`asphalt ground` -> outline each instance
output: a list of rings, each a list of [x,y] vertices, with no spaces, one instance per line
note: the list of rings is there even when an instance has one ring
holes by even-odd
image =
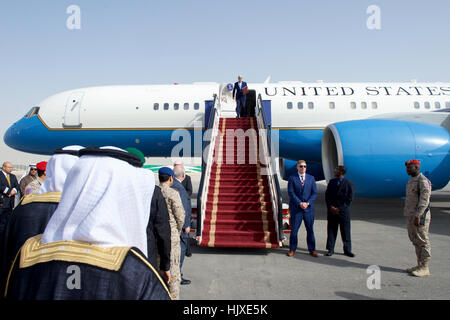
[[[181,286],[180,299],[199,300],[266,300],[329,299],[333,300],[348,299],[356,300],[385,299],[393,300],[402,299],[450,299],[450,183],[445,189],[433,192],[431,208],[432,219],[430,230],[432,253],[430,268],[431,276],[419,278],[408,275],[404,270],[408,267],[416,265],[415,251],[407,235],[405,219],[402,214],[404,200],[398,199],[370,199],[356,198],[351,208],[352,220],[352,246],[356,257],[352,258],[343,255],[341,239],[337,239],[334,256],[326,258],[326,214],[324,196],[326,186],[325,182],[318,182],[319,193],[315,205],[315,233],[318,258],[310,257],[306,245],[306,232],[303,225],[299,232],[299,248],[294,257],[287,257],[288,246],[275,249],[211,248],[192,246],[193,255],[185,259],[183,270],[184,277],[192,281],[190,285]],[[194,191],[198,189],[201,174],[191,173]],[[281,181],[284,202],[288,203],[287,182]]]

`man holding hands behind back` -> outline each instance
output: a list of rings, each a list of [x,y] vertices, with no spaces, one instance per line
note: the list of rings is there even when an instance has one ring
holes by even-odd
[[[307,244],[310,255],[314,257],[318,257],[315,246],[315,238],[313,229],[314,219],[314,201],[317,194],[316,183],[314,177],[306,173],[306,162],[303,160],[299,160],[297,164],[298,173],[291,176],[288,183],[288,191],[290,198],[289,207],[291,218],[290,250],[287,255],[291,257],[294,255],[298,244],[298,232],[303,220],[307,231]]]
[[[327,216],[327,252],[326,256],[332,256],[334,252],[334,248],[337,236],[338,226],[340,226],[341,236],[344,248],[344,255],[351,257],[355,257],[351,250],[350,218],[350,206],[353,200],[354,194],[352,185],[350,181],[344,177],[347,169],[343,166],[336,167],[334,172],[335,178],[331,179],[328,184],[325,195],[326,204],[328,209]]]

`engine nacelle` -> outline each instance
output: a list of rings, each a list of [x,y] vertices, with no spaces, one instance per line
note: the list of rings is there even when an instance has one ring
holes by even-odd
[[[334,168],[338,165],[345,165],[347,169],[346,177],[355,184],[355,195],[363,197],[400,197],[405,195],[405,188],[409,178],[404,164],[407,159],[419,159],[421,163],[421,171],[429,178],[432,183],[433,190],[445,187],[450,179],[450,143],[449,132],[443,127],[430,124],[409,121],[376,119],[341,122],[329,125],[325,128],[322,139],[322,161],[324,174],[327,181],[333,177]]]

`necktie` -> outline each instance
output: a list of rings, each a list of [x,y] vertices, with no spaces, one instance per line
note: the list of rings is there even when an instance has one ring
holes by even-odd
[[[11,184],[9,174],[6,174],[6,176],[8,183],[9,187],[11,187]]]
[[[301,177],[301,181],[303,187],[304,185],[304,179],[303,175],[299,176]]]

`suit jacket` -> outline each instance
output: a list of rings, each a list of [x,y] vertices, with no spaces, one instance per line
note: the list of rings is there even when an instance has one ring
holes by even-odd
[[[4,173],[0,171],[0,192],[3,196],[3,203],[2,208],[8,208],[13,209],[14,207],[15,197],[12,197],[8,198],[7,196],[11,193],[12,189],[16,189],[17,192],[21,191],[20,190],[18,182],[16,176],[13,174],[9,174],[10,178],[11,186],[9,186],[8,182]]]
[[[192,196],[193,190],[191,179],[191,177],[190,176],[186,174],[185,178],[182,182],[182,184],[185,188],[190,198]]]
[[[347,215],[350,213],[349,209],[354,197],[353,187],[351,182],[347,179],[343,178],[342,182],[338,186],[339,178],[334,178],[329,181],[326,191],[325,195],[325,199],[327,206],[328,210],[328,214],[333,214],[329,211],[331,206],[337,207],[340,211],[339,214]]]
[[[289,177],[288,186],[288,191],[290,198],[289,208],[291,213],[296,213],[301,211],[306,212],[314,212],[314,200],[316,199],[317,193],[316,183],[314,177],[306,173],[305,176],[305,183],[303,187],[298,173],[297,173]],[[300,202],[309,202],[310,205],[307,209],[303,210],[300,207]]]
[[[192,211],[191,202],[190,198],[186,190],[182,184],[174,177],[174,181],[172,187],[174,189],[178,191],[180,195],[180,197],[182,201],[183,207],[185,211],[185,222],[182,229],[183,231],[188,227],[190,227],[191,223],[191,215]]]
[[[241,98],[243,96],[242,87],[243,89],[246,85],[247,87],[247,83],[243,81],[242,84],[241,88],[239,88],[239,85],[237,81],[234,85],[233,92],[233,97],[235,97],[237,99]]]
[[[159,186],[155,186],[155,188],[152,199],[149,223],[147,227],[148,257],[153,266],[157,267],[157,256],[160,255],[160,269],[166,271],[170,269],[171,238],[171,230],[169,220],[169,215],[167,205]]]

